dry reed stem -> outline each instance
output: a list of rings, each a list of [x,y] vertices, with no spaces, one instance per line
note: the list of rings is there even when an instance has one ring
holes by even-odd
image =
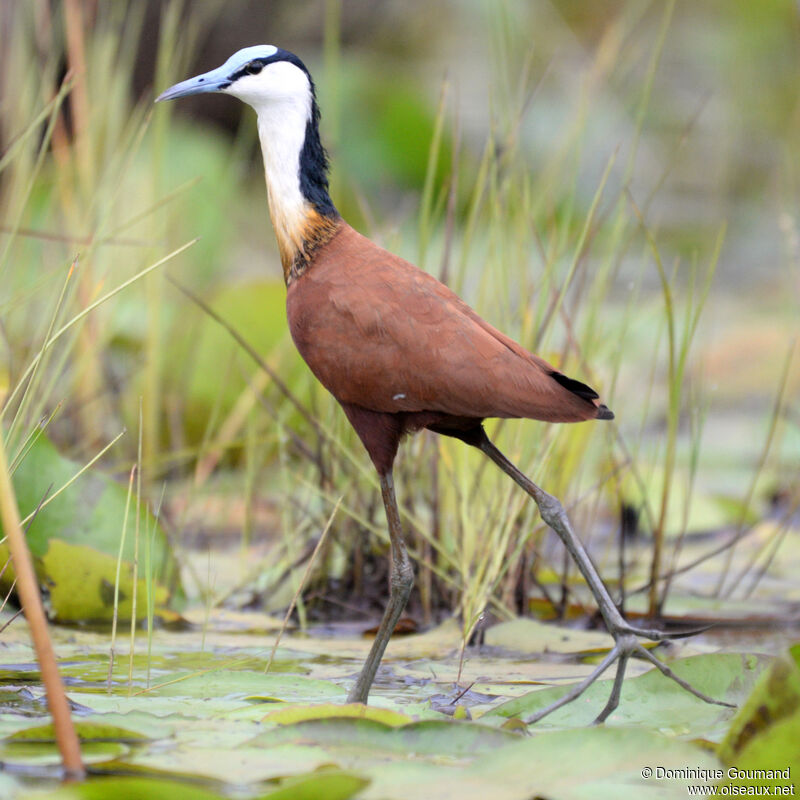
[[[29,625],[49,709],[52,717],[56,741],[60,751],[65,774],[73,778],[82,778],[85,773],[81,757],[79,740],[71,719],[70,709],[55,657],[30,553],[22,529],[16,499],[8,470],[4,444],[0,439],[0,514],[17,579],[17,593]]]

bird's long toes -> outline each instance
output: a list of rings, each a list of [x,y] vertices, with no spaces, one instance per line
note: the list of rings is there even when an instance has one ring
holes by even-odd
[[[711,625],[700,626],[691,628],[672,630],[667,631],[653,628],[642,628],[628,623],[610,631],[616,638],[620,635],[624,635],[628,634],[658,642],[668,640],[672,640],[691,637],[706,631],[715,626]]]
[[[713,624],[706,625],[689,628],[672,630],[661,633],[661,638],[670,640],[674,639],[689,638],[707,631],[716,626]]]
[[[720,700],[710,696],[701,691],[675,673],[672,669],[662,662],[652,653],[648,651],[639,644],[637,644],[636,653],[643,659],[650,662],[654,666],[667,678],[675,682],[685,690],[699,699],[707,703],[730,708],[737,708],[736,704],[724,700]]]
[[[657,629],[641,628],[626,623],[626,624],[617,626],[609,627],[609,632],[618,643],[622,637],[629,636],[643,638],[658,642],[671,638],[670,635],[663,631]]]

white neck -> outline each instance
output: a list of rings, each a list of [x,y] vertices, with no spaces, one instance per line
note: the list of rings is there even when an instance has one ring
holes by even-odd
[[[315,125],[313,88],[307,71],[286,60],[268,64],[260,71],[240,77],[224,90],[252,106],[257,114],[257,124],[264,163],[270,211],[287,283],[307,268],[310,254],[336,232],[338,219],[325,190],[325,161],[316,131],[310,144],[309,162],[314,169],[304,177],[311,182],[306,189],[313,201],[306,198],[301,189],[301,156],[310,122]],[[321,214],[318,202],[326,208]]]
[[[310,205],[300,190],[300,154],[305,140],[306,128],[311,112],[311,98],[308,94],[304,96],[292,96],[273,101],[266,107],[256,108],[258,115],[258,130],[264,163],[270,213],[281,253],[294,252],[302,247],[302,234]]]

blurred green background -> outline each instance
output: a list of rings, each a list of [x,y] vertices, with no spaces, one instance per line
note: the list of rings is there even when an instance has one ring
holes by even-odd
[[[800,358],[792,347],[800,328],[800,241],[797,228],[800,60],[800,10],[790,0],[685,2],[457,1],[111,2],[34,0],[0,8],[0,382],[7,449],[20,459],[42,420],[61,453],[83,464],[125,427],[128,432],[100,461],[105,472],[122,478],[140,455],[145,497],[158,504],[177,544],[255,547],[214,590],[215,603],[243,590],[280,606],[273,584],[302,561],[340,494],[346,513],[324,558],[317,599],[324,607],[330,592],[380,587],[383,526],[365,456],[334,405],[300,362],[286,333],[280,265],[271,231],[252,111],[229,97],[204,96],[153,108],[152,98],[174,82],[218,65],[239,47],[269,42],[298,53],[316,79],[324,140],[331,154],[333,201],[354,227],[445,280],[491,322],[595,387],[618,415],[614,427],[557,427],[525,422],[498,426],[499,440],[533,477],[574,504],[580,526],[614,542],[627,507],[649,542],[693,532],[742,533],[771,514],[785,533],[797,511],[800,464]],[[426,614],[445,604],[472,621],[489,602],[510,611],[532,568],[557,571],[542,531],[500,478],[479,472],[476,460],[450,444],[421,437],[405,447],[399,483],[414,551],[422,566],[419,602]],[[169,275],[236,328],[295,393],[294,402],[203,309],[164,278]],[[200,241],[143,277],[140,272],[199,235]],[[210,580],[186,553],[184,563],[206,595]],[[78,320],[82,310],[131,278],[133,283]],[[648,555],[631,566],[634,585],[651,569]],[[474,569],[501,554],[488,572]]]

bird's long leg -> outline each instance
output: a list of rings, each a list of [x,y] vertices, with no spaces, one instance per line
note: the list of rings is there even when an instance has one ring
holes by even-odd
[[[612,692],[608,702],[596,721],[601,723],[614,711],[618,704],[627,664],[632,655],[643,657],[658,667],[663,674],[705,702],[726,706],[731,704],[711,698],[682,680],[638,643],[635,637],[640,636],[658,641],[669,637],[656,630],[636,628],[625,621],[614,602],[582,543],[575,533],[560,501],[537,486],[503,455],[484,433],[473,440],[466,440],[481,450],[534,499],[546,524],[558,535],[580,570],[597,602],[601,614],[608,630],[615,640],[614,647],[600,665],[585,679],[559,700],[528,718],[526,722],[537,721],[581,694],[615,661],[619,662]]]
[[[355,683],[348,695],[347,702],[366,702],[379,665],[394,628],[407,603],[414,581],[413,567],[404,543],[398,507],[395,495],[392,473],[380,474],[381,491],[386,513],[390,539],[391,557],[391,572],[389,600],[369,654]]]
[[[618,655],[617,670],[611,693],[605,707],[595,719],[595,725],[604,722],[613,711],[618,707],[627,664],[631,654],[629,647],[622,646]],[[617,648],[615,643],[615,650]]]
[[[506,458],[486,436],[477,446],[534,499],[546,524],[554,530],[562,541],[578,567],[597,601],[599,610],[608,628],[626,632],[630,627],[624,619],[613,601],[582,543],[575,533],[560,501],[540,488],[529,479]],[[641,634],[657,640],[663,639],[663,635],[657,631],[648,631]]]

